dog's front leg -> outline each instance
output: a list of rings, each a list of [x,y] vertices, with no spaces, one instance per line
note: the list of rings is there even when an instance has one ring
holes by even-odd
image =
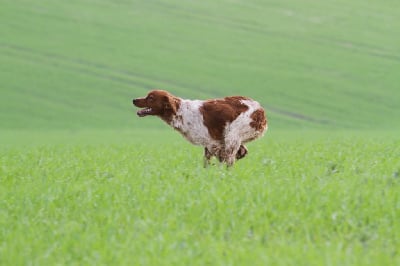
[[[204,153],[203,162],[204,168],[206,168],[210,165],[210,161],[212,156],[211,152],[207,149],[207,147],[204,148]]]

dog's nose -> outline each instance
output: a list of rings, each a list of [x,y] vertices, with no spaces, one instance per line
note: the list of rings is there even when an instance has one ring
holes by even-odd
[[[133,99],[132,102],[134,105],[136,103],[136,99]]]

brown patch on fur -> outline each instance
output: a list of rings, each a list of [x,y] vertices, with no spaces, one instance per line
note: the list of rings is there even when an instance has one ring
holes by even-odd
[[[208,100],[201,106],[200,111],[203,115],[204,125],[206,126],[211,137],[216,140],[223,140],[224,130],[227,122],[231,122],[235,120],[240,114],[248,110],[248,106],[247,106],[240,101],[249,99],[241,96],[233,96],[231,97],[226,97],[222,99]]]
[[[154,90],[150,92],[145,98],[138,98],[133,100],[133,104],[138,107],[145,108],[137,112],[139,116],[154,115],[158,116],[162,119],[168,123],[170,123],[173,117],[176,113],[180,106],[180,99],[172,95],[166,91],[160,90]]]
[[[256,130],[258,131],[262,131],[265,129],[267,122],[264,110],[262,109],[258,109],[252,113],[250,117],[251,117],[253,121],[251,123],[250,121],[250,126]]]

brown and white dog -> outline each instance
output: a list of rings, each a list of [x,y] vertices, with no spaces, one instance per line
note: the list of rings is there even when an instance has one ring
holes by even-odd
[[[204,147],[204,165],[206,166],[210,163],[210,159],[214,156],[221,162],[223,162],[230,166],[237,160],[243,158],[247,153],[247,149],[243,144],[261,137],[267,129],[267,122],[264,110],[259,103],[249,98],[241,96],[232,96],[219,99],[201,100],[188,100],[179,98],[163,90],[154,90],[149,92],[146,97],[134,99],[133,104],[142,109],[137,112],[138,116],[143,117],[149,115],[154,115],[159,117],[183,135],[187,140],[196,145],[200,145]]]

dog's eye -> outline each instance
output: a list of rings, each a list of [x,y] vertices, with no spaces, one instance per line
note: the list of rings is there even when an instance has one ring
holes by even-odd
[[[150,101],[153,101],[154,100],[154,96],[152,95],[150,95],[146,98]]]

